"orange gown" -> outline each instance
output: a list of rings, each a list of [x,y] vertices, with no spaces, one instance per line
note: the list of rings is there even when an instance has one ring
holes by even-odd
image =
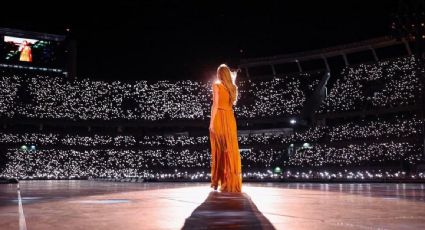
[[[20,57],[20,61],[28,62],[32,62],[32,54],[31,47],[29,46],[24,46],[22,50],[21,51]]]
[[[214,119],[212,121],[214,133],[210,132],[211,154],[211,187],[216,186],[220,186],[220,191],[225,192],[241,192],[242,184],[241,160],[239,151],[237,135],[237,126],[229,94],[224,85],[216,82],[217,83],[213,83],[213,99],[217,109]]]

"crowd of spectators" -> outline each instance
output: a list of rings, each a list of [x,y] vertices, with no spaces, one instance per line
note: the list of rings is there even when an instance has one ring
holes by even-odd
[[[137,81],[127,82],[117,81],[109,82],[84,79],[80,80],[73,80],[49,76],[23,76],[3,74],[0,78],[0,116],[4,118],[13,118],[60,119],[80,121],[93,120],[109,121],[114,120],[156,121],[167,120],[205,120],[209,119],[212,94],[211,81],[205,83],[191,80],[173,81]],[[307,95],[313,91],[319,80],[309,74],[301,73],[295,76],[281,76],[272,79],[257,81],[243,80],[238,81],[239,89],[239,102],[235,109],[235,113],[238,118],[258,118],[295,115],[299,114],[306,100]]]
[[[13,130],[3,129],[0,133],[0,150],[6,160],[0,177],[43,178],[121,178],[170,179],[174,178],[205,179],[210,177],[207,171],[210,166],[209,137],[205,135],[152,134],[91,132],[87,133]],[[307,168],[340,167],[345,168],[374,165],[384,165],[390,162],[413,165],[423,161],[423,120],[415,113],[404,116],[361,118],[297,129],[293,133],[283,132],[256,132],[249,134],[240,133],[238,139],[245,178],[323,178],[327,179],[336,178],[358,179],[386,177],[398,177],[399,172],[390,173],[362,171],[347,171],[336,173],[317,171],[290,173],[282,171],[275,172],[275,168]],[[96,120],[108,122],[114,120],[152,121],[209,120],[211,101],[211,82],[204,83],[195,81],[156,81],[110,82],[86,80],[72,80],[49,76],[21,76],[4,74],[0,78],[0,117],[6,119],[38,119],[84,121]],[[342,78],[337,80],[319,111],[323,113],[340,112],[414,105],[418,102],[421,86],[417,72],[417,60],[410,56],[371,64],[347,67],[342,71]],[[234,112],[238,118],[255,119],[296,116],[300,114],[306,101],[320,81],[316,74],[300,73],[295,75],[283,76],[265,80],[239,80],[239,100]],[[425,178],[424,173],[415,176]]]
[[[418,60],[412,56],[408,56],[370,64],[361,64],[357,66],[351,66],[344,69],[341,74],[341,78],[336,80],[335,85],[330,90],[330,92],[318,112],[320,113],[337,112],[365,110],[370,110],[382,108],[391,108],[403,106],[415,105],[418,101],[422,89],[418,71]]]

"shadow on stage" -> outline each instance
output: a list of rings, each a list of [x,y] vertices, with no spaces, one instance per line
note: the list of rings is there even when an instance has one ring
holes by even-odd
[[[192,212],[191,216],[187,218],[182,229],[258,229],[275,229],[268,219],[259,211],[249,196],[245,193],[235,193],[211,192],[210,193],[206,200]]]

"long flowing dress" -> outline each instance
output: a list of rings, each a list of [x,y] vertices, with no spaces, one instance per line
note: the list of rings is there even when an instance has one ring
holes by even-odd
[[[230,100],[230,96],[224,85],[221,83],[213,83],[213,100],[217,107],[217,111],[213,120],[214,133],[210,132],[211,154],[211,187],[216,186],[220,186],[220,191],[225,192],[241,192],[242,182],[241,161],[238,144],[237,133],[237,127],[234,114]]]
[[[28,62],[32,62],[32,54],[31,47],[27,45],[23,47],[21,51],[20,57],[20,61]]]

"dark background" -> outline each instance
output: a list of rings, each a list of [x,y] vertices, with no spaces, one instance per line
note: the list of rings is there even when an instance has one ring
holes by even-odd
[[[79,78],[87,77],[95,79],[193,79],[202,80],[212,77],[218,64],[225,63],[235,66],[241,58],[258,57],[291,53],[358,41],[379,36],[391,35],[390,26],[393,14],[401,12],[417,1],[353,1],[349,0],[339,1],[183,1],[171,0],[167,1],[126,1],[112,2],[106,1],[93,3],[68,1],[44,2],[40,1],[28,2],[22,1],[11,3],[1,3],[0,26],[35,31],[62,34],[66,34],[66,28],[70,29],[70,34],[78,43],[78,70]]]

